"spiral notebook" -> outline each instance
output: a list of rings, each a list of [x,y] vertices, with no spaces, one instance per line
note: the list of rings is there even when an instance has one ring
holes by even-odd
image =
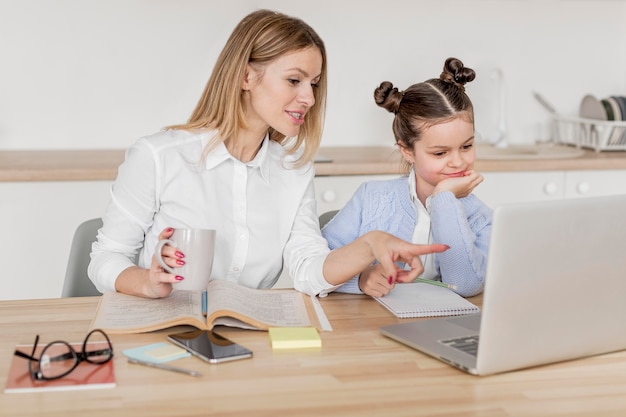
[[[407,283],[405,284],[397,284],[390,293],[382,297],[373,297],[396,316],[400,318],[430,317],[441,316],[451,316],[478,313],[479,308],[467,300],[450,289],[425,283]]]

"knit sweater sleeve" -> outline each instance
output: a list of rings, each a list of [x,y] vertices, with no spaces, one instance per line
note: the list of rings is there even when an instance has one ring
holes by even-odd
[[[492,210],[473,195],[458,200],[450,191],[437,194],[431,200],[430,211],[433,242],[450,245],[450,249],[442,253],[437,254],[435,258],[443,282],[457,286],[456,292],[465,297],[476,295],[483,290],[487,259],[487,254],[491,228]]]
[[[391,180],[370,181],[363,184],[358,188],[350,200],[322,230],[323,234],[332,250],[350,243],[359,237],[373,230],[381,230],[397,236],[402,239],[409,241],[415,224],[415,212],[409,200],[406,176]],[[358,274],[338,288],[336,292],[362,293],[358,286]]]

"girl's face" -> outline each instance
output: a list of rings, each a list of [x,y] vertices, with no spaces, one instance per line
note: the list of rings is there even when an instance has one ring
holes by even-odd
[[[421,139],[414,143],[413,149],[401,147],[400,148],[406,160],[413,165],[416,177],[418,196],[423,195],[427,196],[432,194],[434,187],[440,182],[447,179],[463,176],[466,171],[473,169],[475,159],[474,138],[474,129],[473,124],[460,118],[456,118],[451,121],[434,125],[424,131]]]
[[[261,68],[254,68],[250,64],[242,88],[248,91],[246,98],[246,115],[250,130],[257,131],[263,136],[270,126],[274,129],[288,137],[294,137],[298,135],[300,127],[304,122],[307,112],[315,103],[314,91],[321,76],[322,66],[322,56],[318,48],[312,47],[305,49],[285,54]]]

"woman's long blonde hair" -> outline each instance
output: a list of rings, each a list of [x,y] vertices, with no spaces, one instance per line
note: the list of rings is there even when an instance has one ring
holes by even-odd
[[[314,89],[315,105],[309,110],[296,138],[286,148],[288,154],[292,154],[304,144],[303,152],[294,165],[300,167],[313,160],[320,144],[324,121],[327,89],[327,61],[324,43],[314,30],[302,20],[269,10],[258,10],[244,17],[233,31],[219,56],[201,97],[187,123],[168,127],[172,129],[190,129],[209,128],[219,132],[203,151],[203,158],[218,144],[231,137],[237,137],[240,130],[248,128],[244,110],[242,84],[248,63],[263,67],[284,54],[313,47],[318,48],[322,56],[322,68],[318,88]],[[270,127],[269,132],[269,139],[282,144],[289,138]]]

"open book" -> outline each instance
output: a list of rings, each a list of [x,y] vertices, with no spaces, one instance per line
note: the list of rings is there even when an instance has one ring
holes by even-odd
[[[303,327],[312,326],[322,330],[330,330],[326,317],[317,299],[291,289],[253,289],[223,280],[213,280],[208,284],[206,302],[206,318],[203,312],[203,298],[202,291],[175,290],[169,296],[159,299],[150,299],[119,293],[106,293],[102,295],[94,318],[91,324],[91,329],[99,328],[109,333],[137,333],[154,331],[180,325],[190,325],[200,329],[209,330],[218,325],[222,325],[247,329],[266,330],[272,327]]]
[[[428,317],[439,316],[446,316],[470,314],[479,312],[479,308],[467,300],[450,289],[425,283],[414,282],[416,283],[405,283],[396,285],[391,292],[383,297],[373,297],[396,316],[400,318]]]

